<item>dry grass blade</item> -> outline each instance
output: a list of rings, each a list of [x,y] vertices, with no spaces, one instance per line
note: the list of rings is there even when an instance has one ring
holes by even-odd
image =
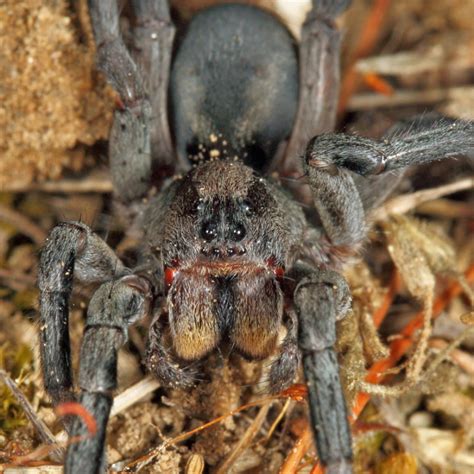
[[[111,180],[105,176],[89,176],[79,180],[73,179],[65,179],[54,181],[47,181],[35,183],[21,183],[16,182],[6,183],[2,186],[2,192],[21,193],[33,192],[33,191],[49,193],[79,194],[82,193],[98,193],[103,194],[112,193],[113,187]]]
[[[474,188],[474,178],[466,178],[453,183],[395,197],[386,202],[386,203],[373,211],[370,217],[375,220],[383,220],[394,214],[403,214],[415,208],[422,203],[448,195],[457,192]]]
[[[110,415],[112,417],[125,410],[145,397],[160,387],[160,384],[156,378],[152,376],[147,376],[147,377],[138,382],[125,390],[114,398],[113,404]]]
[[[4,371],[0,369],[0,378],[3,382],[12,392],[28,418],[37,431],[43,442],[50,446],[55,446],[51,451],[51,455],[54,460],[58,462],[61,462],[64,456],[64,450],[56,446],[56,440],[54,436],[42,420],[38,417],[30,403],[19,388],[13,379]]]
[[[463,370],[472,376],[474,376],[474,356],[462,350],[458,349],[454,349],[449,353],[449,358]],[[442,339],[432,338],[429,342],[429,347],[436,349],[443,350],[448,347],[449,343]]]
[[[270,402],[261,407],[257,415],[240,440],[226,459],[225,459],[216,472],[216,474],[224,474],[230,471],[231,467],[237,459],[245,450],[250,444],[257,434],[266,418],[270,407]]]
[[[390,95],[384,95],[375,93],[362,93],[355,95],[348,101],[347,108],[348,111],[358,111],[373,110],[379,108],[402,107],[406,106],[435,104],[445,101],[454,100],[459,96],[466,92],[472,94],[473,87],[452,87],[450,88],[434,88],[422,90],[398,90]]]
[[[63,474],[64,470],[63,466],[49,465],[42,465],[37,467],[6,467],[4,471],[3,470],[4,474]]]

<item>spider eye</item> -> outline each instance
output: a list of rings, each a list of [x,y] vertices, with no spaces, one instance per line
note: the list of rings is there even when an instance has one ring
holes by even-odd
[[[204,208],[204,203],[202,198],[199,198],[196,205],[196,210],[197,212],[201,212]]]
[[[204,222],[201,228],[201,237],[208,242],[210,242],[216,238],[217,236],[217,226],[215,222],[209,221],[205,221],[207,222]]]
[[[248,216],[252,213],[252,206],[250,202],[251,201],[245,200],[242,203],[242,209],[244,213]]]
[[[245,236],[246,234],[246,230],[244,226],[239,223],[234,225],[231,232],[233,241],[238,241],[242,240]]]

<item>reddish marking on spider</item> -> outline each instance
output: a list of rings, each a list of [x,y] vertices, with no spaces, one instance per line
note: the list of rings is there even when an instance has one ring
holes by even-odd
[[[126,108],[124,103],[121,97],[118,94],[114,96],[114,100],[115,106],[116,108],[122,111]]]
[[[277,263],[276,258],[273,256],[268,259],[267,259],[266,263],[270,269],[274,272],[275,276],[279,279],[283,278],[285,271],[283,266],[281,266],[277,265]]]
[[[176,275],[178,271],[176,267],[165,267],[164,272],[164,278],[166,287],[168,290],[171,286]]]

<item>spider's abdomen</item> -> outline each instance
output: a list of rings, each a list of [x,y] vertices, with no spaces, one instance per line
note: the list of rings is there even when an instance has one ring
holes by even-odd
[[[290,34],[273,16],[257,8],[243,5],[221,5],[209,9],[197,15],[191,22],[184,38],[178,49],[172,68],[170,87],[174,131],[178,153],[187,158],[228,157],[236,156],[243,159],[246,164],[260,170],[265,168],[276,152],[280,142],[289,136],[296,111],[298,96],[298,69],[296,49]]]

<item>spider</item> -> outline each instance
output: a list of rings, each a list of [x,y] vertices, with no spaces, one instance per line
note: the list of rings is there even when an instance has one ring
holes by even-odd
[[[127,48],[120,34],[117,0],[88,1],[97,48],[98,65],[120,97],[109,139],[110,168],[119,209],[141,233],[140,258],[135,268],[127,268],[110,247],[80,221],[58,224],[50,233],[41,254],[39,277],[41,325],[41,355],[45,387],[55,404],[74,399],[68,328],[68,304],[74,279],[98,285],[88,307],[80,358],[79,401],[96,418],[98,433],[68,447],[66,472],[91,473],[105,470],[105,434],[116,381],[117,351],[127,340],[129,326],[150,315],[151,319],[145,359],[146,368],[169,387],[191,387],[197,374],[188,368],[190,362],[201,360],[218,348],[227,347],[250,360],[272,359],[268,390],[278,392],[293,383],[301,362],[309,391],[310,418],[320,459],[330,473],[351,473],[351,436],[334,346],[336,321],[345,316],[351,301],[348,286],[339,272],[364,243],[368,227],[366,215],[392,191],[406,167],[473,151],[473,123],[447,120],[421,120],[413,125],[399,125],[380,142],[361,137],[332,133],[338,91],[340,35],[333,20],[346,9],[351,0],[314,0],[302,29],[302,39],[298,49],[286,28],[272,15],[255,7],[235,4],[216,5],[196,15],[177,42],[166,0],[132,0],[132,46]],[[306,175],[310,193],[286,189],[284,177]],[[77,418],[68,429],[73,437],[88,432]]]

